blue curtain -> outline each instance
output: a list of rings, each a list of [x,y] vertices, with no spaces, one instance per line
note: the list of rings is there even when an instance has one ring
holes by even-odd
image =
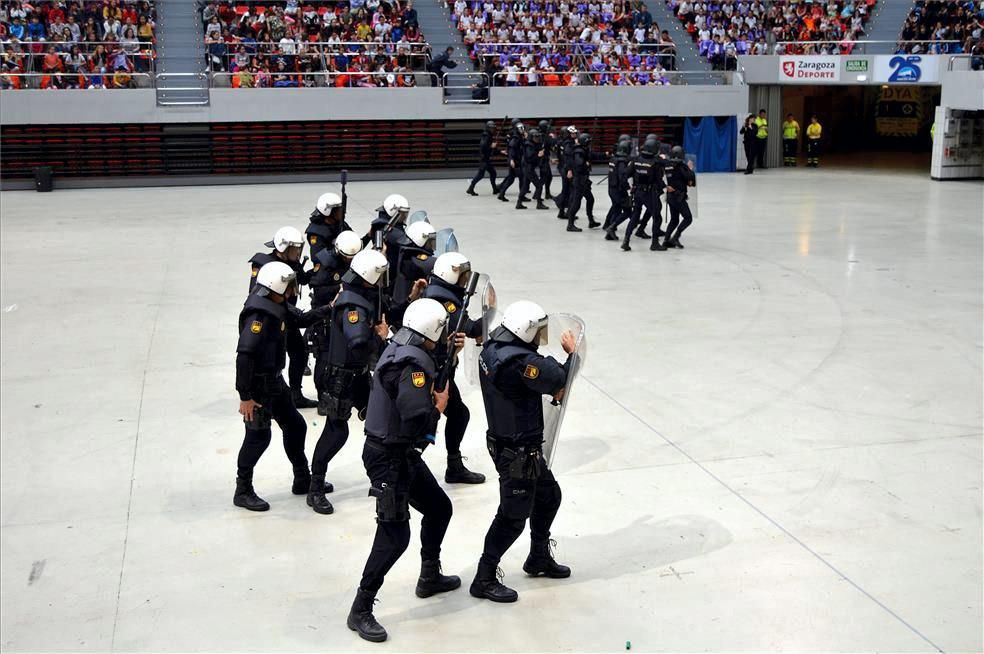
[[[701,118],[690,118],[685,121],[684,130],[684,148],[687,153],[697,155],[697,172],[734,172],[736,168],[737,144],[737,122],[735,116],[723,117],[706,116]]]

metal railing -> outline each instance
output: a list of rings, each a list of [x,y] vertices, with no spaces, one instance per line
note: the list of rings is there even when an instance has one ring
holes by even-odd
[[[949,57],[947,68],[948,71],[979,71],[984,69],[984,54],[972,54],[971,53],[954,55]],[[966,66],[956,67],[955,64],[957,61],[966,62]]]
[[[79,55],[86,59],[85,65],[102,45],[105,65],[121,51],[127,62],[133,69],[133,73],[148,73],[153,74],[155,70],[156,55],[153,42],[138,42],[136,50],[131,43],[125,44],[119,41],[25,41],[14,39],[0,40],[0,57],[5,62],[16,62],[23,72],[38,72],[42,70],[43,59],[50,54],[56,54],[65,62],[72,54],[72,50],[77,46],[79,50]],[[47,52],[52,47],[56,49],[54,53]]]
[[[634,55],[659,57],[665,67],[676,68],[676,48],[675,44],[613,42],[609,43],[573,42],[550,43],[528,42],[475,42],[470,46],[475,57],[487,59],[529,54],[535,57],[539,56],[560,54],[583,58],[591,57],[608,47],[617,56],[627,56]]]
[[[493,75],[493,87],[512,87],[549,88],[579,86],[663,86],[697,84],[727,85],[744,83],[742,75],[735,71],[677,71],[611,70],[596,71],[584,70],[561,72],[562,71],[529,70],[516,72],[498,72]],[[544,82],[545,75],[556,75],[560,83]],[[537,76],[536,84],[530,84],[528,75],[532,73]],[[518,78],[511,81],[509,77]]]
[[[217,72],[210,75],[212,88],[228,87],[239,88],[278,88],[282,87],[303,88],[384,88],[426,86],[420,81],[428,81],[430,86],[437,86],[437,74],[417,71],[403,72],[361,72],[320,71],[310,72],[275,71],[269,73]],[[271,83],[258,86],[255,82],[258,77],[269,78]],[[244,87],[242,82],[244,77],[252,77],[251,83]],[[233,80],[239,76],[239,83],[234,85]],[[215,84],[223,80],[228,80],[227,84]],[[346,78],[341,84],[336,81],[344,77]],[[287,79],[275,80],[279,76]],[[376,82],[377,78],[383,82]]]
[[[841,39],[839,40],[793,41],[777,41],[769,45],[767,54],[771,55],[782,54],[792,54],[860,55],[867,54],[868,46],[892,45],[897,52],[905,45],[927,45],[927,54],[943,54],[945,48],[961,42],[954,40],[859,40]],[[942,48],[937,52],[929,51],[929,48]],[[756,52],[748,51],[748,55],[755,56]],[[756,43],[751,43],[750,48],[754,48]],[[833,50],[827,53],[827,49]]]
[[[111,89],[116,90],[132,88],[154,88],[154,75],[150,73],[132,73],[128,72],[110,73],[9,73],[0,73],[0,89],[7,90],[50,89],[68,90],[73,89]],[[138,85],[137,80],[146,82]]]
[[[209,72],[231,72],[235,60],[242,54],[246,55],[250,61],[257,57],[316,57],[320,59],[322,69],[327,67],[326,57],[341,55],[349,57],[371,57],[382,56],[390,58],[406,57],[410,66],[420,70],[426,69],[431,57],[431,47],[429,43],[369,42],[297,42],[290,48],[293,52],[285,51],[283,45],[278,42],[236,43],[225,44],[227,52],[221,55],[212,54],[207,47],[211,44],[206,40],[206,54]],[[217,56],[224,66],[219,71],[213,66]],[[414,46],[407,52],[407,45]],[[239,53],[240,48],[245,52]]]
[[[201,72],[193,73],[161,73],[155,76],[155,87],[157,91],[157,104],[163,106],[206,106],[210,103],[207,92],[209,87],[209,77],[207,73]],[[198,80],[204,84],[193,86],[172,86],[166,83],[171,79],[175,79],[180,81],[189,80]],[[192,100],[183,99],[190,93],[203,93],[203,98]],[[169,92],[173,97],[169,98]]]
[[[485,73],[479,72],[469,73],[465,72],[459,73],[449,72],[442,75],[443,96],[443,104],[488,104],[490,95],[490,77]],[[474,97],[475,93],[480,87],[482,91],[479,98]],[[453,84],[457,81],[465,81],[467,85]]]

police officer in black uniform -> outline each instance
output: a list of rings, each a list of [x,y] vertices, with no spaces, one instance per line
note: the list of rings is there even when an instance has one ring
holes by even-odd
[[[283,262],[291,267],[296,277],[296,283],[300,285],[308,283],[309,273],[304,271],[300,258],[304,243],[303,237],[299,231],[292,227],[283,227],[275,234],[274,239],[265,243],[271,252],[258,252],[249,260],[251,267],[250,292],[253,291],[259,270],[267,263],[278,261]],[[290,363],[288,370],[288,381],[295,406],[300,409],[313,408],[317,406],[316,402],[305,397],[302,392],[303,377],[308,371],[308,354],[306,341],[296,323],[288,322],[286,340]],[[289,299],[290,305],[296,305],[297,299],[296,294]]]
[[[530,184],[535,188],[533,198],[537,203],[536,208],[542,210],[550,208],[542,200],[542,182],[540,178],[540,172],[545,154],[545,150],[543,146],[541,133],[536,129],[531,129],[528,134],[524,147],[523,162],[523,177],[520,197],[517,201],[516,209],[526,209],[522,202],[529,191]]]
[[[590,179],[592,160],[592,154],[590,149],[591,137],[586,133],[582,133],[577,138],[577,145],[573,148],[571,200],[567,212],[568,225],[566,231],[573,232],[583,231],[574,225],[583,199],[586,203],[586,210],[589,222],[589,228],[595,228],[601,225],[593,218],[594,197],[591,189],[592,183]]]
[[[454,327],[462,314],[465,291],[472,273],[470,262],[466,256],[457,252],[448,252],[437,257],[429,282],[422,296],[439,301],[449,313],[449,326]],[[448,384],[448,404],[444,413],[446,420],[444,433],[447,455],[446,483],[480,484],[485,482],[484,475],[470,471],[464,464],[460,448],[471,414],[463,401],[455,379],[456,361],[452,366]],[[482,326],[480,322],[473,321],[465,314],[462,319],[460,330],[455,336],[463,347],[465,338],[479,339],[482,335]],[[434,352],[434,358],[439,369],[445,365],[448,357],[452,356],[451,349],[446,342],[440,342]]]
[[[553,358],[540,355],[536,346],[545,339],[548,318],[543,309],[532,302],[520,301],[506,308],[501,326],[492,333],[480,356],[480,381],[488,424],[487,445],[499,475],[500,499],[499,507],[485,538],[484,549],[469,594],[498,602],[515,602],[519,594],[497,581],[497,567],[501,558],[522,532],[529,518],[531,533],[531,550],[523,568],[528,575],[561,578],[570,577],[571,569],[555,562],[550,550],[550,529],[561,502],[561,490],[543,458],[542,448],[544,424],[541,396],[548,395],[557,400],[562,399],[571,363],[570,358],[562,365]],[[569,354],[575,350],[575,339],[569,331],[562,335],[562,348]]]
[[[445,307],[435,300],[421,299],[412,303],[405,312],[404,324],[381,355],[374,371],[365,428],[366,436],[362,459],[371,483],[370,495],[376,498],[377,527],[373,544],[346,625],[368,641],[383,642],[388,634],[373,616],[373,603],[387,573],[408,547],[410,540],[410,506],[423,514],[420,532],[422,565],[415,592],[422,598],[461,587],[459,576],[443,576],[439,559],[441,546],[452,514],[451,502],[421,458],[421,452],[433,441],[437,423],[447,404],[448,392],[433,389],[437,369],[431,354],[439,341],[446,340],[448,316]]]
[[[344,192],[341,196],[333,192],[328,192],[321,195],[317,200],[316,207],[309,217],[310,222],[305,231],[311,254],[312,260],[316,258],[317,253],[323,249],[330,249],[339,233],[346,230],[352,230],[345,220],[347,201],[347,196]]]
[[[487,121],[481,139],[479,147],[480,161],[479,168],[466,191],[469,195],[478,196],[474,189],[476,185],[484,176],[487,171],[492,188],[493,194],[497,194],[499,189],[496,185],[496,170],[492,162],[492,158],[497,144],[495,140],[496,124],[494,121]]]
[[[333,302],[326,364],[324,368],[320,400],[326,409],[326,420],[312,458],[310,486],[306,502],[319,514],[331,514],[334,508],[325,496],[325,477],[328,464],[346,443],[349,434],[348,421],[354,407],[363,417],[368,401],[370,381],[369,368],[372,358],[382,350],[389,327],[380,315],[379,286],[388,267],[385,256],[376,250],[366,249],[353,257],[350,269],[344,274],[340,291]]]
[[[611,203],[611,207],[607,215],[603,228],[606,233],[605,240],[617,240],[614,227],[630,214],[632,201],[629,180],[631,175],[632,163],[630,158],[631,148],[631,140],[620,140],[616,147],[616,151],[609,162],[608,185],[608,192]]]
[[[652,209],[655,215],[661,216],[661,204],[659,199],[663,186],[663,162],[658,155],[659,142],[647,139],[632,164],[633,184],[633,202],[631,215],[621,247],[625,251],[631,251],[630,241],[633,234],[639,224],[643,209]],[[658,232],[652,238],[651,250],[664,250],[658,239]],[[654,230],[658,230],[659,225],[654,224]],[[618,222],[613,226],[617,228]],[[610,233],[614,232],[613,228]]]
[[[669,160],[666,164],[667,188],[667,202],[669,206],[671,218],[666,231],[665,247],[683,249],[680,239],[681,235],[691,224],[693,219],[688,200],[688,187],[696,186],[696,178],[692,162],[684,160],[684,152],[681,146],[674,146],[671,151]]]
[[[522,174],[525,134],[525,126],[520,122],[514,122],[513,128],[509,136],[506,154],[508,158],[509,171],[507,175],[499,186],[499,191],[497,197],[500,201],[506,202],[505,193],[515,180],[520,179],[520,201],[523,201],[522,188]]]
[[[408,241],[400,250],[393,276],[392,305],[388,314],[388,319],[393,329],[398,329],[401,324],[402,313],[409,301],[410,294],[418,280],[425,280],[429,277],[434,265],[434,253],[436,230],[429,222],[419,221],[406,228],[405,233]]]
[[[656,183],[655,202],[651,201],[646,204],[639,224],[634,234],[640,238],[650,239],[651,235],[645,232],[650,220],[655,218],[654,225],[654,233],[659,236],[664,235],[661,230],[662,216],[661,196],[665,187],[661,170]],[[645,142],[652,142],[656,145],[649,148],[657,153],[657,162],[661,167],[668,155],[668,147],[664,147],[656,134],[651,133],[646,136]]]
[[[552,158],[557,149],[557,141],[556,137],[551,130],[551,124],[549,120],[540,120],[538,127],[542,137],[542,147],[544,154],[541,159],[540,166],[539,175],[543,190],[543,199],[548,200],[552,199],[551,188],[551,184],[553,176],[551,164]]]
[[[557,149],[558,159],[558,172],[561,178],[561,192],[555,199],[558,209],[558,219],[566,219],[566,210],[572,196],[573,164],[573,152],[578,134],[575,125],[569,125],[561,134]]]
[[[307,423],[294,406],[289,389],[281,374],[286,362],[286,334],[290,325],[304,327],[326,319],[329,307],[303,312],[289,303],[289,298],[296,293],[296,273],[286,262],[276,261],[265,264],[258,272],[254,284],[240,314],[238,324],[240,334],[237,348],[236,371],[236,389],[240,398],[239,413],[244,417],[245,437],[238,455],[236,489],[233,500],[234,505],[254,511],[267,511],[270,505],[257,496],[252,485],[253,469],[271,441],[271,420],[275,420],[283,432],[283,445],[294,472],[292,492],[298,495],[305,494],[310,485],[310,475],[304,449]]]

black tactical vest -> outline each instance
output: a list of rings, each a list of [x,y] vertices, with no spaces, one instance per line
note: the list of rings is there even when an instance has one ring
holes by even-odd
[[[400,250],[397,267],[390,273],[396,276],[393,284],[392,301],[397,304],[405,303],[408,299],[413,283],[420,279],[426,279],[433,268],[435,258],[432,253],[411,243],[411,245],[404,246]]]
[[[348,321],[348,313],[357,309],[363,310],[368,317],[368,328],[371,333],[377,319],[378,308],[374,297],[367,297],[374,293],[374,289],[355,289],[345,286],[337,298],[333,308],[330,329],[328,359],[329,365],[343,367],[360,367],[368,365],[368,360],[357,360],[349,346],[343,328]]]
[[[239,316],[238,325],[240,335],[246,327],[250,327],[256,335],[260,337],[261,344],[254,352],[254,372],[258,374],[279,374],[286,365],[286,343],[285,334],[287,310],[284,305],[252,293],[247,299]]]
[[[513,341],[491,340],[484,345],[480,357],[480,382],[490,435],[499,440],[514,441],[534,440],[542,436],[544,426],[541,394],[525,386],[521,379],[520,367],[506,365],[536,353],[532,348],[514,337]]]
[[[433,360],[425,350],[413,345],[401,345],[392,341],[381,355],[374,371],[365,424],[366,435],[381,439],[385,445],[410,444],[400,436],[402,420],[396,404],[397,388],[385,388],[382,382],[382,372],[394,367],[401,369],[406,366],[412,366],[416,369],[424,371],[429,379],[435,379],[435,368]]]
[[[309,284],[313,292],[312,301],[312,308],[323,306],[331,302],[340,288],[342,275],[348,270],[350,264],[333,250],[322,249],[313,257],[317,269],[310,278]]]
[[[456,285],[449,285],[440,278],[432,277],[428,285],[424,290],[422,297],[436,300],[442,304],[448,312],[448,333],[457,324],[459,312],[464,310],[462,306],[464,295],[464,289]],[[434,358],[438,365],[443,366],[449,354],[449,348],[447,342],[442,339],[434,350]]]

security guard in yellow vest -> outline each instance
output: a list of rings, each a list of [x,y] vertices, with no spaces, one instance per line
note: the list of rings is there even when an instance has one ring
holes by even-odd
[[[788,113],[785,121],[782,126],[783,134],[783,146],[784,166],[788,166],[795,167],[797,164],[796,160],[798,140],[800,135],[800,125],[794,118],[792,113]]]
[[[815,115],[812,115],[810,124],[807,128],[807,163],[809,167],[818,167],[819,163],[819,146],[822,133],[822,127]]]
[[[766,109],[761,109],[759,115],[755,119],[755,125],[757,129],[756,136],[756,164],[758,168],[765,169],[765,158],[768,135],[768,123]]]

